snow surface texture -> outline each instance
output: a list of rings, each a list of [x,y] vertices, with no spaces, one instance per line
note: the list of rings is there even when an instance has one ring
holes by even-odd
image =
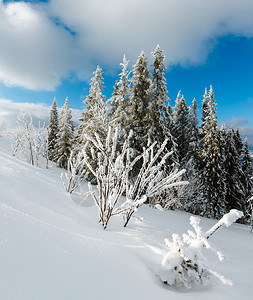
[[[207,287],[197,287],[190,290],[178,289],[164,285],[155,275],[161,266],[161,261],[169,250],[163,240],[176,232],[180,235],[189,229],[189,214],[183,212],[165,211],[150,208],[146,206],[141,207],[126,229],[122,227],[122,219],[115,216],[105,232],[98,223],[97,211],[91,198],[83,198],[77,193],[70,194],[65,191],[60,180],[61,169],[53,167],[46,171],[29,165],[11,156],[11,141],[0,136],[0,256],[1,260],[0,271],[0,299],[52,300],[59,299],[168,299],[208,299],[252,299],[253,266],[252,260],[253,242],[248,226],[233,224],[228,228],[222,228],[210,238],[210,242],[218,247],[226,256],[221,264],[213,255],[206,254],[208,266],[233,281],[233,287],[219,284]],[[201,218],[203,233],[213,226],[216,222],[210,219]],[[87,184],[83,183],[81,192],[85,194],[88,190]]]

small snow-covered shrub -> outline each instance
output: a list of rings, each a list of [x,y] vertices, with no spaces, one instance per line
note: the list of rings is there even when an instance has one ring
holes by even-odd
[[[37,129],[33,124],[33,120],[31,115],[25,116],[27,114],[23,113],[18,116],[17,121],[18,127],[11,132],[11,136],[14,141],[12,148],[12,155],[15,157],[19,149],[22,149],[21,152],[22,155],[29,164],[39,166],[39,161],[40,157],[45,157],[47,160],[48,137],[47,132],[44,127],[45,126],[40,124]]]
[[[203,253],[204,248],[210,250],[216,254],[221,262],[223,259],[222,253],[216,250],[208,241],[209,237],[224,225],[228,227],[239,218],[243,216],[243,213],[237,210],[231,210],[228,214],[224,215],[222,219],[215,224],[210,230],[204,233],[199,225],[201,219],[191,216],[190,219],[190,223],[194,229],[194,232],[190,230],[181,237],[177,234],[173,234],[171,240],[166,238],[165,242],[169,249],[169,252],[164,257],[161,264],[162,266],[159,276],[163,283],[170,285],[181,286],[188,288],[191,288],[193,284],[207,285],[213,278],[218,278],[223,284],[232,285],[232,282],[220,274],[206,267],[205,262],[206,260]]]
[[[109,128],[104,146],[96,132],[95,139],[87,135],[84,136],[88,141],[83,150],[84,161],[86,165],[97,180],[97,194],[93,189],[90,183],[89,186],[90,192],[98,209],[100,221],[105,229],[111,217],[115,215],[124,215],[125,221],[124,227],[126,226],[134,213],[148,198],[154,196],[163,191],[179,185],[187,184],[188,182],[179,181],[180,177],[186,170],[178,171],[176,170],[166,177],[162,170],[167,158],[172,152],[168,153],[158,160],[166,147],[167,139],[156,153],[154,150],[156,142],[146,149],[143,149],[143,153],[132,160],[130,153],[131,150],[129,145],[132,134],[131,132],[125,141],[121,149],[117,151],[118,135],[117,128],[114,133],[111,133],[111,128]],[[142,162],[134,183],[129,180],[129,175],[138,161]],[[97,161],[97,165],[96,169],[91,165],[88,153],[92,153],[93,159]],[[126,199],[122,206],[117,206],[118,200],[125,193]],[[87,147],[90,147],[88,151]]]
[[[7,132],[6,127],[6,126],[4,122],[2,121],[0,121],[0,137],[7,135],[6,134],[6,130]]]
[[[67,192],[71,193],[80,186],[85,177],[84,177],[86,169],[85,168],[85,163],[82,156],[81,152],[80,152],[76,155],[75,156],[73,151],[72,150],[67,164],[67,173],[61,173],[61,179],[64,187]]]

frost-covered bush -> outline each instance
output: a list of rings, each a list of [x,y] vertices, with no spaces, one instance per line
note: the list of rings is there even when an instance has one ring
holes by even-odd
[[[243,216],[243,213],[237,210],[231,210],[228,214],[224,215],[222,219],[215,224],[210,230],[204,233],[199,225],[201,219],[191,216],[190,219],[190,223],[195,231],[190,230],[181,237],[177,234],[173,234],[171,239],[166,239],[165,242],[169,249],[169,251],[162,260],[160,273],[158,274],[162,281],[163,282],[169,285],[182,286],[187,288],[191,288],[193,284],[207,285],[213,278],[217,278],[224,284],[231,285],[232,283],[230,280],[226,279],[220,274],[205,266],[206,259],[202,250],[207,249],[215,253],[221,262],[223,260],[223,256],[221,252],[217,251],[208,241],[209,237],[221,227],[225,225],[227,227]]]
[[[47,160],[48,137],[47,132],[44,127],[44,123],[41,127],[40,121],[38,128],[35,128],[31,115],[27,115],[24,113],[18,115],[17,121],[18,127],[11,132],[11,137],[14,141],[14,144],[12,146],[12,156],[16,156],[19,150],[21,150],[19,154],[22,154],[27,162],[32,165],[39,167],[39,160],[43,155]]]
[[[165,176],[162,170],[167,158],[172,152],[168,153],[159,159],[165,148],[167,141],[165,141],[157,152],[154,151],[155,143],[146,149],[144,148],[142,153],[132,160],[131,158],[129,145],[132,134],[131,132],[120,150],[117,150],[118,136],[117,128],[114,133],[111,133],[111,128],[109,128],[104,146],[96,132],[95,139],[87,135],[85,136],[88,141],[83,150],[84,161],[86,165],[97,180],[97,194],[94,190],[91,184],[89,184],[90,192],[98,209],[100,221],[105,229],[111,217],[115,215],[124,215],[125,221],[124,227],[126,226],[134,213],[147,199],[163,191],[179,185],[188,184],[179,180],[180,176],[186,171],[174,171],[171,175]],[[141,166],[133,184],[129,179],[129,174],[135,166],[141,160]],[[97,162],[96,170],[91,164],[88,153],[92,153],[92,158]],[[126,197],[125,202],[119,206],[118,201],[124,193]]]
[[[0,121],[0,137],[1,137],[5,135],[6,135],[6,130],[7,132],[6,127],[6,126],[4,122],[2,121]]]
[[[80,186],[85,177],[84,176],[86,171],[85,166],[85,162],[83,159],[81,152],[80,152],[76,155],[75,156],[73,151],[72,150],[67,164],[67,173],[61,173],[61,179],[64,187],[67,192],[71,193]]]
[[[32,116],[23,112],[17,116],[17,127],[9,131],[9,137],[13,140],[12,149],[12,155],[16,156],[32,165],[35,165],[36,167],[40,167],[41,157],[43,157],[45,161],[46,168],[48,168],[49,156],[49,143],[50,145],[49,137],[49,133],[48,128],[45,128],[45,123],[38,122],[38,125],[35,127]]]

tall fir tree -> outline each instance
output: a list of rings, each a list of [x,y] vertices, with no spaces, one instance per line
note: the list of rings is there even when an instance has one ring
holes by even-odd
[[[173,151],[173,154],[168,158],[167,163],[167,171],[169,172],[178,165],[177,149],[177,145],[174,137],[172,134],[172,111],[169,102],[166,79],[165,76],[166,66],[164,65],[165,57],[159,45],[157,45],[153,53],[151,53],[154,60],[152,67],[153,68],[152,83],[151,87],[152,93],[152,98],[150,104],[150,112],[151,120],[150,137],[152,142],[156,141],[159,148],[164,140],[168,139],[167,146],[166,144],[165,152]]]
[[[63,168],[67,168],[67,164],[72,148],[74,140],[74,124],[73,124],[71,112],[70,107],[68,103],[68,98],[66,98],[64,105],[62,109],[59,121],[59,129],[55,146],[55,152],[54,150],[55,156],[54,155],[56,163],[57,161],[58,166]]]
[[[197,155],[198,157],[198,145],[199,135],[198,122],[199,124],[198,115],[198,107],[196,99],[194,98],[192,102],[192,104],[189,108],[189,136],[190,156],[194,155],[195,156]]]
[[[203,96],[202,107],[201,117],[202,116],[201,118],[202,122],[200,129],[200,141],[203,137],[203,128],[205,125],[205,123],[208,117],[209,111],[209,102],[207,89],[206,87],[205,92]]]
[[[200,193],[201,197],[203,197],[199,207],[199,214],[207,217],[216,218],[222,217],[226,211],[226,204],[225,200],[226,190],[225,174],[224,169],[224,158],[222,154],[222,142],[220,133],[218,129],[218,125],[216,113],[216,106],[212,86],[209,92],[209,100],[207,100],[205,92],[202,108],[204,105],[204,109],[202,112],[202,138],[200,142],[200,157],[203,163],[203,167],[201,171],[201,185],[202,187]]]
[[[151,53],[154,60],[152,67],[153,67],[152,86],[151,85],[152,93],[152,100],[150,103],[151,125],[150,132],[150,137],[152,141],[157,141],[159,145],[163,142],[166,136],[164,126],[164,122],[166,115],[166,105],[169,99],[166,84],[166,80],[164,75],[166,68],[164,64],[165,57],[162,50],[160,48],[158,44],[153,53]]]
[[[146,147],[149,136],[151,124],[150,107],[150,103],[152,98],[151,85],[151,75],[148,64],[148,59],[143,51],[141,51],[140,55],[134,67],[132,79],[132,92],[130,96],[130,105],[129,109],[130,115],[129,125],[127,127],[127,131],[133,130],[133,136],[131,140],[132,155],[135,156],[142,152],[143,147]]]
[[[55,155],[54,150],[55,152],[55,148],[58,132],[59,131],[58,124],[59,123],[58,116],[58,111],[56,99],[54,98],[50,111],[50,115],[49,124],[47,128],[48,136],[48,158],[53,161],[55,161],[54,157]]]
[[[252,160],[249,149],[248,145],[248,141],[246,137],[243,145],[242,154],[241,160],[242,168],[242,169],[245,174],[247,174],[248,177],[252,177],[253,175],[253,169]]]
[[[250,155],[250,151],[249,151],[247,138],[246,137],[243,146],[241,158],[241,164],[242,170],[244,174],[244,180],[243,182],[245,194],[245,209],[244,213],[246,222],[249,218],[251,214],[251,206],[249,202],[249,197],[250,199],[253,193],[253,170],[252,159]]]
[[[173,135],[177,144],[177,148],[179,164],[183,168],[187,162],[189,158],[189,154],[188,149],[189,151],[190,135],[189,137],[190,131],[189,114],[189,110],[187,106],[183,95],[182,97],[180,92],[179,91],[175,104],[175,106],[173,114]]]
[[[196,99],[194,97],[192,104],[189,108],[189,148],[188,153],[189,159],[186,163],[185,167],[186,171],[184,180],[188,180],[189,184],[185,187],[183,195],[180,201],[182,204],[184,209],[192,213],[197,214],[199,209],[199,204],[201,201],[202,194],[199,193],[202,189],[202,183],[200,179],[199,162],[199,155],[198,142],[199,138],[198,121],[199,123],[198,116],[198,112]]]
[[[131,89],[129,76],[130,72],[127,69],[129,63],[124,54],[123,61],[120,65],[122,66],[122,70],[120,74],[119,73],[120,79],[115,84],[113,94],[109,102],[110,104],[109,121],[111,128],[119,127],[119,143],[121,146],[129,133],[125,131],[129,124],[129,98],[131,93]]]
[[[224,163],[224,167],[226,174],[226,200],[227,210],[236,209],[243,211],[245,210],[245,192],[243,184],[244,175],[240,166],[240,154],[238,153],[238,149],[236,143],[237,138],[235,133],[233,129],[229,129],[227,133],[226,138],[224,150],[225,159]]]
[[[102,70],[98,65],[96,69],[93,73],[94,75],[91,79],[89,94],[83,102],[86,106],[86,110],[82,114],[80,120],[79,118],[80,123],[77,132],[77,150],[81,150],[87,142],[87,135],[92,138],[96,140],[96,133],[99,137],[100,140],[104,145],[107,134],[108,124],[108,110],[104,95],[103,94],[104,85],[102,73]],[[97,157],[95,152],[93,153],[92,143],[88,142],[88,146],[86,151],[93,169],[96,169],[98,163],[95,157]],[[94,176],[90,171],[87,175],[87,179],[92,181],[95,180]]]
[[[235,145],[239,156],[241,156],[243,149],[243,144],[239,129],[237,129],[234,131],[234,135]]]
[[[102,142],[106,137],[108,120],[107,115],[107,107],[105,97],[102,93],[104,88],[104,85],[102,73],[102,70],[98,65],[94,74],[93,72],[94,76],[91,80],[89,94],[83,102],[86,106],[86,110],[82,114],[79,120],[80,124],[78,128],[78,134],[77,138],[80,145],[82,146],[86,143],[85,134],[86,134],[94,138],[95,137],[94,133],[96,132],[99,136]]]

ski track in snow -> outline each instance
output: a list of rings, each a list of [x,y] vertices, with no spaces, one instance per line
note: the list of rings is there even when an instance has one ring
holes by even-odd
[[[56,232],[60,232],[67,235],[72,237],[73,238],[78,241],[83,241],[81,240],[96,242],[105,244],[111,246],[115,246],[129,248],[145,248],[145,246],[131,245],[124,245],[114,242],[107,241],[100,238],[93,237],[74,232],[67,230],[47,222],[23,212],[8,205],[4,203],[0,202],[0,212],[3,217],[13,218],[14,217],[20,217],[27,222],[34,225],[34,224],[54,230]]]

